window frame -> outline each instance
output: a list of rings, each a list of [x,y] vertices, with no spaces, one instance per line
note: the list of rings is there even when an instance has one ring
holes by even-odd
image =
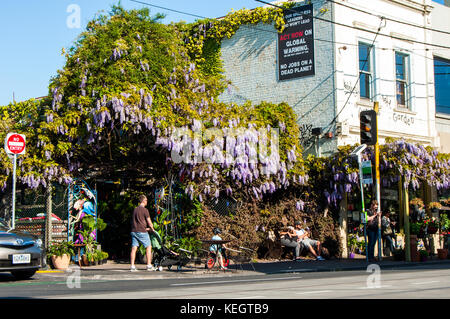
[[[399,109],[404,109],[409,110],[411,109],[410,94],[410,86],[411,82],[410,69],[410,55],[406,53],[395,50],[394,53],[394,63],[395,85],[395,92],[397,107]],[[402,57],[403,69],[403,78],[398,78],[397,67],[397,56]],[[405,104],[399,103],[399,92],[398,90],[399,84],[403,84],[402,92],[403,99]]]
[[[359,92],[359,98],[362,100],[373,101],[375,95],[374,92],[374,85],[375,73],[374,75],[373,51],[376,47],[364,41],[358,41],[358,70]],[[367,70],[362,70],[361,67],[361,58],[360,60],[361,50],[360,52],[362,46],[366,47],[368,54],[367,58],[367,62],[366,64]],[[368,96],[362,95],[361,85],[361,81],[362,75],[367,76],[368,80],[368,84],[366,81],[366,91],[368,90]]]
[[[450,110],[448,112],[442,112],[440,109],[438,112],[437,93],[437,86],[436,75],[443,75],[441,74],[437,74],[436,71],[436,61],[438,61],[442,63],[444,63],[449,66],[449,72],[450,70],[450,59],[445,58],[437,56],[433,56],[433,65],[434,79],[435,99],[435,113],[449,116],[450,114]],[[440,108],[450,108],[450,105],[439,105]]]

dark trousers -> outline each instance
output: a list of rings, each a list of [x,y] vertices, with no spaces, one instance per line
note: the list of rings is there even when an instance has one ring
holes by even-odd
[[[367,229],[368,243],[368,257],[369,259],[373,259],[374,257],[374,252],[376,243],[378,239],[378,230]]]
[[[385,235],[384,237],[383,235],[383,239],[386,243],[386,246],[389,247],[391,253],[395,252],[394,251],[394,244],[393,240],[392,235]]]
[[[295,249],[295,256],[296,258],[300,256],[302,246],[301,248],[301,246],[300,242],[297,242],[296,240],[281,238],[280,243],[281,241],[281,244],[287,247],[290,247]]]

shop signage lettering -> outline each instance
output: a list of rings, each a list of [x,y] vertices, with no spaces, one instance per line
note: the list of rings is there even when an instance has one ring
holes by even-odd
[[[406,125],[410,125],[414,124],[414,118],[413,116],[409,116],[404,114],[399,114],[394,112],[393,114],[393,118],[394,122],[400,121],[406,124]]]
[[[286,26],[284,31],[278,38],[278,77],[280,81],[303,77],[315,74],[314,57],[313,18],[312,20],[313,8],[312,4],[285,10],[285,16]]]

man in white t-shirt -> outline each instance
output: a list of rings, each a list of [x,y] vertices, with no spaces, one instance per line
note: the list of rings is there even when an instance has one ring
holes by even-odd
[[[320,247],[321,243],[319,241],[311,239],[308,236],[308,232],[307,232],[303,229],[302,228],[301,221],[296,221],[295,224],[295,231],[297,234],[297,240],[302,242],[303,247],[304,247],[308,249],[316,258],[316,260],[323,260],[325,259],[320,256],[320,251],[321,251]],[[317,252],[315,250],[316,248]]]

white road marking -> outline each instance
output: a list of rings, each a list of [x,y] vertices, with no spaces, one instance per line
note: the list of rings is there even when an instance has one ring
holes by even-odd
[[[175,284],[171,284],[171,286],[179,286],[198,285],[210,284],[221,283],[228,283],[247,282],[266,281],[285,280],[300,279],[303,277],[289,277],[285,278],[281,278],[263,279],[256,279],[240,280],[236,280],[218,281],[198,282],[185,283]]]
[[[356,289],[376,289],[385,288],[392,287],[392,285],[380,285],[379,287],[373,286],[375,287],[360,287]]]
[[[233,298],[231,299],[256,299],[265,298],[265,296],[247,296],[249,297],[245,297]]]
[[[432,283],[436,283],[440,281],[427,281],[425,282],[419,282],[411,283],[411,285],[422,285]]]
[[[297,294],[311,294],[324,293],[333,292],[330,290],[323,290],[321,291],[314,291],[300,292],[295,293]]]

